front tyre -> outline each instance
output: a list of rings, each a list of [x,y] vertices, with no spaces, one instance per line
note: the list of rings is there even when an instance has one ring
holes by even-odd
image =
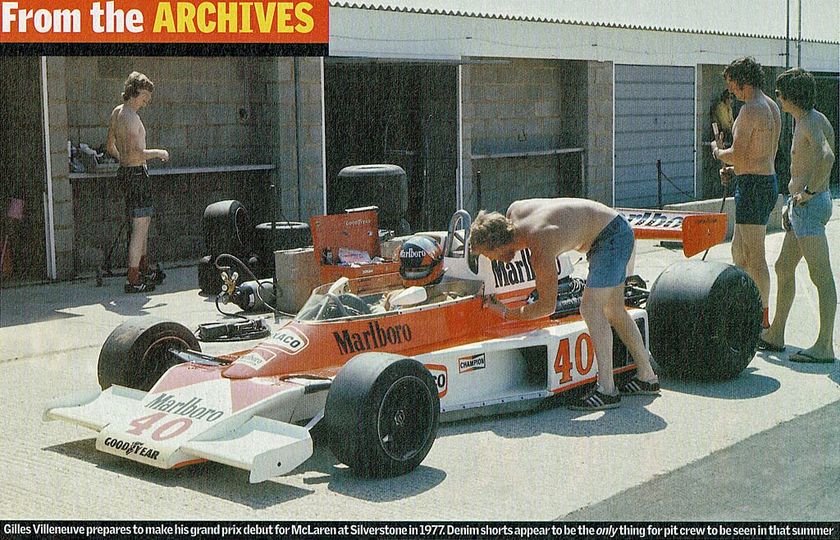
[[[328,394],[324,417],[330,448],[338,460],[347,465],[357,474],[368,477],[391,477],[407,473],[419,466],[430,450],[437,432],[440,410],[440,404],[436,385],[429,371],[418,361],[408,358],[396,358],[390,355],[374,353],[357,356],[345,365],[337,375]]]
[[[200,346],[197,339],[192,332],[181,324],[152,317],[140,317],[126,322],[115,328],[103,344],[98,361],[98,380],[103,391],[114,384],[140,390],[148,391],[167,370],[180,362],[169,350],[189,350],[200,351]]]

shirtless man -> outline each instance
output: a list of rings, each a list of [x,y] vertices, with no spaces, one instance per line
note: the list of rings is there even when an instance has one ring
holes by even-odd
[[[132,229],[128,252],[128,277],[124,289],[128,293],[139,293],[152,291],[163,278],[162,272],[151,272],[147,254],[149,224],[155,211],[151,197],[151,185],[146,164],[146,160],[157,158],[165,161],[169,159],[167,150],[146,148],[146,130],[137,112],[151,102],[154,85],[145,75],[135,71],[130,74],[124,83],[123,104],[116,106],[110,116],[107,146],[108,153],[119,160],[120,167],[117,173],[117,179],[126,195],[127,212],[132,219]]]
[[[760,292],[763,308],[763,327],[769,327],[768,305],[769,301],[770,278],[765,252],[765,239],[767,222],[776,202],[779,193],[778,182],[774,165],[781,129],[781,115],[777,104],[760,90],[764,81],[763,68],[750,57],[733,61],[723,72],[729,90],[736,98],[744,103],[733,126],[733,139],[731,147],[725,149],[721,137],[711,143],[713,157],[727,164],[721,171],[721,180],[725,186],[733,175],[735,179],[736,222],[732,242],[732,255],[734,263],[745,270],[755,282]]]
[[[495,212],[480,212],[470,229],[470,248],[472,252],[499,261],[510,262],[518,250],[530,248],[538,298],[534,303],[511,309],[490,296],[485,304],[507,320],[534,319],[551,315],[556,308],[557,286],[556,256],[571,250],[586,252],[589,263],[589,273],[580,311],[593,341],[598,369],[598,385],[594,390],[570,406],[579,410],[597,410],[617,407],[620,401],[619,394],[658,394],[660,386],[651,365],[651,356],[636,325],[625,309],[623,293],[627,266],[634,247],[634,235],[628,222],[612,208],[588,199],[560,198],[519,200],[511,204],[505,217]],[[613,375],[613,337],[611,325],[637,363],[637,376],[617,390]]]
[[[791,179],[788,186],[790,195],[786,207],[789,224],[775,268],[778,280],[776,310],[772,325],[759,340],[759,350],[784,351],[785,328],[795,291],[795,269],[802,257],[806,260],[810,276],[818,291],[819,315],[819,333],[814,345],[791,356],[792,362],[829,363],[834,362],[833,330],[837,300],[836,289],[830,265],[829,249],[824,228],[832,213],[832,202],[829,190],[829,181],[836,154],[834,130],[825,116],[814,108],[816,89],[814,76],[798,67],[783,72],[776,80],[776,93],[783,110],[794,117],[795,123],[791,152]]]

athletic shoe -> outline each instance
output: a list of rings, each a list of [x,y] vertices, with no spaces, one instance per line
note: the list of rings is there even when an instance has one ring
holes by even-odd
[[[159,266],[155,269],[151,269],[147,272],[142,274],[143,281],[157,285],[160,285],[166,277],[165,273]]]
[[[152,282],[141,281],[141,282],[137,284],[133,284],[127,281],[124,286],[124,291],[127,293],[143,293],[150,292],[155,290],[155,284]]]
[[[616,408],[618,407],[621,400],[620,395],[609,395],[601,393],[596,388],[583,397],[569,404],[569,408],[575,410],[584,410],[593,411]]]
[[[655,395],[659,394],[660,390],[659,382],[646,382],[634,377],[629,381],[619,387],[619,393],[622,395]]]

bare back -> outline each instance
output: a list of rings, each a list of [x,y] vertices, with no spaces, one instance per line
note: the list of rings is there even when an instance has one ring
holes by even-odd
[[[791,150],[791,170],[792,182],[796,182],[800,186],[807,186],[811,192],[820,192],[828,189],[832,167],[836,159],[835,133],[828,119],[820,112],[814,108],[807,112],[797,121],[794,132]]]
[[[735,174],[740,175],[747,174],[768,175],[775,174],[775,159],[778,148],[781,126],[781,115],[778,105],[757,88],[754,97],[745,103],[740,110],[733,127],[733,148],[737,155],[744,157],[735,164]]]
[[[117,153],[113,156],[118,158],[122,166],[127,167],[144,165],[146,161],[145,157],[146,143],[146,130],[138,114],[125,104],[116,106],[111,114],[109,125],[108,147],[110,153],[114,154],[115,149]]]
[[[573,250],[584,252],[588,251],[597,236],[618,214],[615,210],[598,202],[586,199],[568,198],[556,198],[554,199],[529,199],[517,201],[511,204],[507,212],[507,217],[514,222],[517,230],[531,247],[533,252],[535,246],[546,253],[534,253],[534,255],[553,258],[563,253]]]

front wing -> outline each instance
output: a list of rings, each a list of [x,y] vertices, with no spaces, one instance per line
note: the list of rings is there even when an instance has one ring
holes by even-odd
[[[236,381],[221,377],[219,370],[207,369],[197,378],[187,370],[193,369],[189,364],[181,364],[170,369],[148,393],[115,385],[101,392],[62,398],[48,404],[43,417],[47,420],[61,420],[83,426],[99,432],[96,443],[97,450],[161,468],[167,469],[207,460],[221,463],[250,471],[250,482],[255,483],[288,473],[312,456],[313,446],[308,429],[291,423],[301,406],[306,386],[273,378]]]

